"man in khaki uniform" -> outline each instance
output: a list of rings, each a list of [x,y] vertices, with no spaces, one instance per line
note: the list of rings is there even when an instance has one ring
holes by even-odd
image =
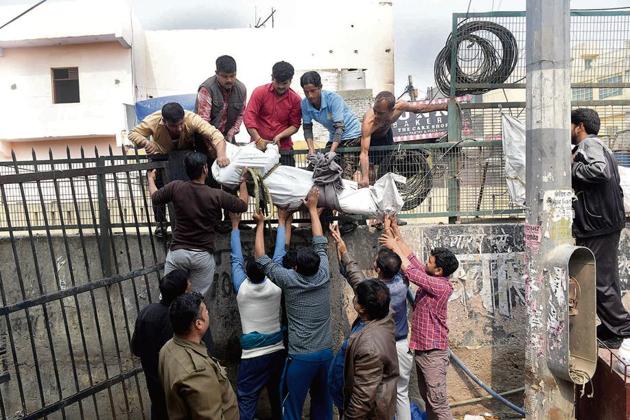
[[[165,396],[169,420],[188,419],[239,420],[239,415],[236,396],[227,377],[225,369],[214,359],[208,355],[207,348],[201,341],[209,325],[208,311],[201,295],[196,293],[187,293],[176,298],[170,306],[169,317],[175,336],[162,347],[159,356],[159,372]]]

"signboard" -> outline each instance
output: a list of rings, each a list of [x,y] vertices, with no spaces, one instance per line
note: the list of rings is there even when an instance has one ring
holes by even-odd
[[[435,111],[437,112],[423,113],[404,112],[398,120],[392,125],[394,141],[399,142],[429,139],[437,139],[447,134],[448,130],[448,111]],[[441,98],[435,99],[430,103],[437,104],[447,104],[448,98]],[[457,102],[470,102],[472,96],[469,95],[456,98]],[[431,101],[415,101],[409,103],[418,104],[427,104]]]

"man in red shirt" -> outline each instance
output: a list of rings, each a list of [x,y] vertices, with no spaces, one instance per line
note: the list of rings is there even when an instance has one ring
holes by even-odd
[[[426,403],[428,419],[452,420],[448,402],[448,396],[446,386],[446,373],[449,362],[448,345],[447,305],[453,289],[448,277],[457,270],[459,263],[454,254],[446,248],[434,248],[425,266],[421,263],[402,239],[395,217],[386,217],[385,222],[385,231],[379,242],[399,255],[402,261],[401,270],[410,282],[418,286],[415,298],[411,329],[410,349],[415,350],[415,361],[418,378],[418,385],[421,396]]]
[[[294,70],[292,65],[281,60],[272,67],[272,82],[268,84],[257,87],[252,93],[246,108],[244,116],[244,123],[251,138],[261,150],[269,143],[279,144],[280,151],[294,150],[291,136],[297,132],[301,123],[301,97],[290,88]],[[282,155],[280,161],[284,165],[295,166],[295,161],[292,155]]]

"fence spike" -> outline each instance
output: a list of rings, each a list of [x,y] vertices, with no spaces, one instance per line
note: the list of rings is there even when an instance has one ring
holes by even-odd
[[[31,149],[32,153],[32,158],[35,162],[37,160],[36,153],[34,148]]]
[[[99,158],[99,154],[98,149],[95,145],[94,149],[95,157],[98,158]]]

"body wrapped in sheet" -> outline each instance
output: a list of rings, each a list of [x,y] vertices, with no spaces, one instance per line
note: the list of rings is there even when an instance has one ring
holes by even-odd
[[[240,147],[227,143],[226,153],[231,163],[222,169],[215,162],[211,168],[214,179],[218,182],[230,188],[236,188],[239,184],[243,168],[257,169],[263,174],[270,172],[263,181],[271,196],[274,204],[284,208],[297,208],[313,185],[312,172],[298,168],[286,166],[276,166],[279,161],[279,152],[277,146],[270,144],[264,152],[259,150],[252,144]],[[376,181],[375,185],[368,188],[359,189],[356,182],[348,180],[343,180],[343,190],[339,191],[337,195],[339,206],[336,210],[349,214],[362,215],[368,217],[379,217],[386,213],[391,214],[399,212],[404,203],[396,186],[396,182],[405,183],[405,178],[399,175],[388,173]]]

